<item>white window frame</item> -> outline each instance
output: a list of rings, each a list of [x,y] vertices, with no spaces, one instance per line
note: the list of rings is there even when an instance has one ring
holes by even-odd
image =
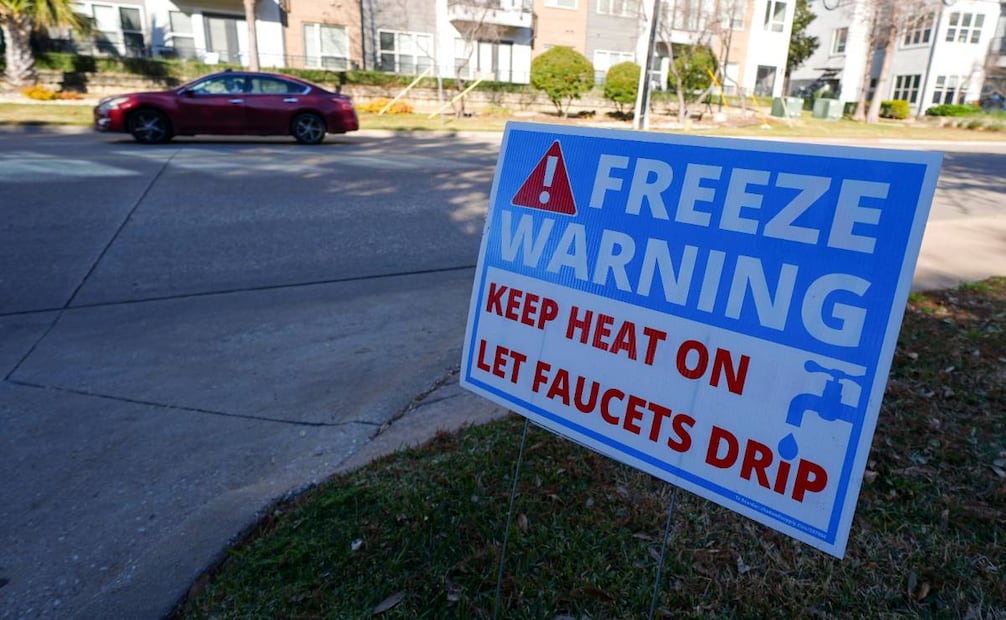
[[[913,104],[917,102],[920,93],[921,79],[921,74],[903,74],[895,76],[891,97],[892,100],[904,100]]]
[[[548,8],[557,8],[571,10],[576,10],[578,7],[578,0],[545,0],[544,5]]]
[[[947,31],[946,41],[951,42],[976,44],[980,41],[982,28],[983,30],[985,15],[981,13],[976,13],[955,11],[950,14],[949,25]]]
[[[128,48],[126,44],[126,34],[140,34],[142,49],[147,46],[147,37],[144,29],[145,19],[143,6],[128,4],[110,4],[102,2],[73,3],[74,11],[94,21],[95,27],[94,35],[105,35],[108,41],[115,49],[117,53],[128,56]],[[114,12],[114,27],[104,29],[98,28],[98,19],[94,9],[105,9]],[[137,11],[139,14],[140,30],[126,29],[123,24],[122,9]],[[92,39],[94,43],[94,51],[99,54],[104,52],[97,46],[97,39]],[[110,22],[107,26],[113,26]]]
[[[768,0],[766,4],[766,9],[764,23],[764,29],[769,31],[781,33],[785,31],[786,21],[786,16],[788,9],[787,0]]]
[[[337,71],[350,69],[349,56],[350,43],[349,30],[345,25],[335,24],[327,24],[315,22],[304,22],[303,27],[304,33],[304,68],[328,69]],[[323,30],[341,31],[343,40],[343,56],[336,53],[327,53],[323,48],[324,38]],[[312,54],[313,50],[317,50],[317,54]]]
[[[635,4],[634,0],[597,0],[596,9],[596,14],[608,15],[622,17],[632,17],[636,14],[634,10]]]
[[[904,33],[901,42],[901,48],[915,47],[928,45],[932,38],[933,30],[935,19],[935,14],[930,12],[922,15],[919,15],[907,21]]]
[[[708,13],[709,7],[705,0],[680,0],[675,3],[666,3],[662,5],[661,23],[670,23],[672,29],[690,32],[704,32],[710,16]]]
[[[964,76],[952,75],[942,75],[936,77],[933,93],[931,100],[934,105],[958,103],[966,93],[966,79]]]
[[[745,4],[744,0],[724,0],[721,5],[722,14],[720,20],[723,29],[744,30],[745,8]]]
[[[624,62],[635,62],[635,53],[612,50],[595,50],[593,54],[593,65],[595,69],[595,83],[600,84],[604,82],[607,73],[610,68],[615,65]]]
[[[168,22],[168,30],[165,37],[165,46],[170,49],[175,50],[175,54],[179,57],[183,58],[194,57],[197,53],[195,43],[195,38],[193,28],[193,14],[178,10],[169,11]],[[187,32],[175,30],[175,24],[172,20],[172,15],[176,14],[187,18],[189,28]],[[176,41],[183,40],[189,41],[191,45],[185,48],[186,52],[191,52],[187,55],[178,54]]]
[[[845,55],[848,41],[848,27],[841,27],[835,29],[833,32],[831,54],[834,55]]]
[[[417,75],[434,64],[433,55],[433,34],[425,32],[402,31],[387,29],[378,30],[377,44],[379,59],[379,66],[383,71],[410,75]],[[391,34],[394,38],[394,49],[389,51],[383,47],[382,35]],[[394,71],[388,71],[384,67],[384,54],[392,54],[394,58]],[[402,71],[402,58],[411,58],[412,64],[412,71]],[[411,52],[403,51],[401,43],[405,39],[411,40]]]

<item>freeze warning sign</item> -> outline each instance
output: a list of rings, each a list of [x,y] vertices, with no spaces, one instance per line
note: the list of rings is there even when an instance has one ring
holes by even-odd
[[[845,546],[941,160],[939,154],[675,136],[510,123],[504,133],[473,290],[462,363],[462,385],[562,435],[732,509],[841,558]]]

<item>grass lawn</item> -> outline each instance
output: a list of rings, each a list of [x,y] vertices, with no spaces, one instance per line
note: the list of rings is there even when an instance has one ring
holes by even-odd
[[[1006,618],[1006,278],[995,278],[955,290],[912,296],[905,316],[845,560],[840,561],[688,493],[679,494],[658,603],[658,617],[691,618]],[[386,457],[358,471],[337,477],[290,503],[277,506],[257,532],[231,550],[225,563],[201,581],[179,616],[186,618],[304,617],[365,618],[380,609],[386,618],[476,618],[493,616],[498,557],[523,421],[514,417],[436,438],[426,446]],[[647,615],[671,489],[667,485],[532,426],[528,441],[503,581],[501,618],[639,618]]]
[[[939,127],[935,121],[911,122],[885,121],[872,125],[846,120],[831,121],[813,118],[806,112],[803,118],[791,120],[768,117],[716,124],[709,122],[691,124],[687,129],[676,128],[675,118],[656,112],[651,118],[652,130],[707,135],[777,138],[879,139],[973,141],[1006,140],[1006,131],[974,130],[952,127]],[[631,129],[631,122],[614,120],[603,115],[587,119],[562,119],[553,114],[520,114],[512,116],[500,114],[486,114],[463,118],[447,115],[430,118],[428,114],[387,115],[379,116],[373,113],[360,113],[360,128],[405,131],[439,130],[446,131],[502,131],[507,120],[521,120],[612,128]],[[92,123],[92,104],[61,103],[57,104],[13,103],[0,103],[0,125],[55,125],[88,126]]]
[[[44,104],[22,103],[0,103],[0,126],[5,125],[69,125],[86,126],[93,123],[92,109],[94,105],[76,104]]]

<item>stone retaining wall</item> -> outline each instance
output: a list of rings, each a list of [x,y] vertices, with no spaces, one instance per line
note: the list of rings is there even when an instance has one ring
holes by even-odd
[[[179,85],[180,81],[174,78],[155,79],[129,74],[91,73],[65,73],[57,71],[39,71],[40,83],[56,91],[71,90],[83,93],[94,98],[121,93],[167,89]],[[509,93],[475,90],[465,96],[464,110],[467,114],[506,110],[512,112],[552,112],[555,108],[543,93],[529,88],[527,92]],[[439,97],[436,89],[424,88],[414,88],[402,99],[410,104],[417,113],[433,113],[460,93],[456,89],[445,89]],[[352,97],[358,106],[380,99],[392,99],[403,89],[398,86],[380,86],[346,85],[341,91]],[[603,97],[596,89],[573,103],[570,113],[601,116],[616,109],[613,103]],[[460,103],[445,109],[449,114],[460,110]],[[321,86],[335,90],[337,85],[330,82]]]

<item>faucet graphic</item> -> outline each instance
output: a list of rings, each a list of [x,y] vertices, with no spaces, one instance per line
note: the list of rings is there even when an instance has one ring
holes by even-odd
[[[842,403],[843,380],[858,385],[854,376],[839,370],[826,368],[808,359],[803,366],[809,373],[827,373],[830,377],[825,386],[822,394],[802,393],[795,396],[790,402],[786,422],[793,426],[800,427],[807,411],[816,412],[823,420],[830,421],[840,420],[851,423],[855,421],[858,413],[858,405],[849,406]]]

